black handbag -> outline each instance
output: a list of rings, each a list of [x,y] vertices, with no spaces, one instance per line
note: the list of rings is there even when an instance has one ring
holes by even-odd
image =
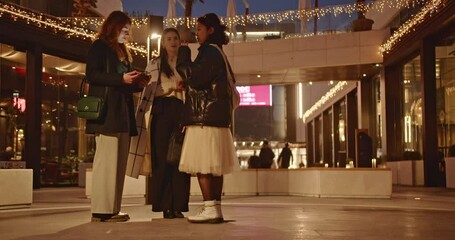
[[[170,164],[174,166],[178,166],[180,162],[181,153],[185,134],[185,132],[182,132],[182,128],[180,127],[172,131],[170,136],[168,149],[166,161]]]
[[[104,118],[106,106],[105,108],[105,100],[107,93],[107,87],[105,87],[105,96],[104,98],[93,96],[89,96],[83,95],[83,89],[86,82],[86,78],[84,78],[81,84],[80,91],[80,99],[77,103],[77,116],[84,119],[91,120],[99,120],[103,118]]]

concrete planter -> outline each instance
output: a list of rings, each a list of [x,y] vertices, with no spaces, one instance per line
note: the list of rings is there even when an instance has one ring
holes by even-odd
[[[449,188],[455,188],[455,157],[449,157],[445,158],[445,163],[446,181],[446,187]]]
[[[32,204],[33,188],[33,169],[0,169],[0,192],[2,195],[0,198],[0,209],[11,208],[28,207]]]
[[[424,186],[424,169],[423,160],[405,160],[402,161],[387,162],[387,166],[392,170],[392,183],[394,184],[410,186]]]
[[[146,176],[141,176],[140,175],[138,179],[127,176],[125,178],[123,193],[123,197],[125,198],[132,197],[144,197],[146,192]],[[86,180],[85,193],[87,198],[91,198],[92,192],[92,168],[87,168],[86,171]]]
[[[93,164],[94,163],[87,163],[83,162],[78,164],[78,169],[79,173],[78,178],[78,186],[81,187],[85,187],[86,183],[86,169],[91,168],[92,168]]]

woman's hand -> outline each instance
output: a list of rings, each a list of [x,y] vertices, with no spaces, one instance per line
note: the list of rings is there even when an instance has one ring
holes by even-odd
[[[129,85],[135,82],[135,79],[139,76],[139,72],[135,71],[130,71],[132,72],[124,73],[123,76],[123,83]]]

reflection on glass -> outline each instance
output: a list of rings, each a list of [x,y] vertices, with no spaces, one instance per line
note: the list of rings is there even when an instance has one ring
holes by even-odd
[[[453,40],[455,36],[455,32],[442,39],[436,44],[436,85],[437,89],[436,96],[437,97],[436,110],[438,115],[436,119],[437,120],[438,148],[446,157],[455,157],[455,64],[454,45]]]
[[[25,139],[24,131],[26,104],[25,97],[25,60],[25,53],[17,51],[11,46],[4,44],[0,44],[0,161],[14,161],[23,160]],[[10,162],[2,166],[11,167],[19,166],[14,162]]]
[[[341,142],[345,142],[345,121],[341,119],[339,121],[339,141]]]
[[[76,104],[79,98],[79,88],[85,68],[84,64],[53,56],[44,54],[43,59],[42,90],[41,154],[43,169],[42,184],[77,184],[79,163],[92,161],[94,150],[94,145],[93,136],[87,136],[84,134],[85,122],[77,118],[75,113],[76,109]]]
[[[420,80],[421,79],[420,64],[420,57],[417,57],[404,65],[402,75],[402,88],[404,101],[403,102],[403,122],[404,126],[402,131],[405,151],[412,154],[405,154],[405,156],[420,156],[422,152],[422,140],[421,136],[422,130],[422,96]],[[412,160],[418,160],[417,158]]]

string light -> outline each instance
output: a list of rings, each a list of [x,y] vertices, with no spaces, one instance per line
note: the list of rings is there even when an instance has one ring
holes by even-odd
[[[309,109],[303,114],[303,121],[306,122],[307,118],[324,106],[325,103],[337,96],[337,92],[338,93],[344,89],[348,84],[348,82],[346,81],[343,81],[339,82],[332,88],[323,96]]]
[[[51,79],[47,81],[43,81],[44,86],[60,87],[67,86],[67,83],[63,80],[55,80]]]
[[[21,21],[27,24],[33,24],[41,28],[49,30],[56,34],[62,33],[65,37],[69,38],[73,37],[83,39],[95,39],[96,35],[96,31],[91,28],[97,29],[103,19],[87,18],[60,18],[32,11],[12,4],[0,3],[0,18],[6,17],[7,14],[13,21]],[[135,42],[127,43],[127,45],[134,54],[145,57],[147,52],[145,47]],[[144,19],[136,20],[136,24],[144,24]]]
[[[382,0],[380,1],[375,1],[367,4],[365,3],[357,3],[342,5],[328,6],[323,8],[291,10],[281,12],[252,14],[247,16],[243,15],[239,15],[231,17],[220,17],[222,23],[228,26],[251,24],[258,24],[262,23],[266,25],[275,22],[291,21],[304,19],[308,22],[315,17],[319,19],[328,15],[339,16],[337,15],[346,14],[351,15],[360,11],[365,13],[371,11],[383,12],[385,8],[394,9],[411,8],[417,5],[423,4],[426,0]],[[175,18],[164,18],[164,26],[172,26],[176,27],[185,23],[185,17],[179,17]],[[191,27],[195,26],[197,18],[195,17],[190,17],[188,22]]]
[[[347,14],[351,15],[359,11],[365,12],[372,11],[383,12],[385,8],[411,8],[426,2],[426,0],[383,0],[381,1],[375,1],[368,4],[360,3],[356,3],[344,5],[330,6],[323,8],[295,10],[289,10],[284,12],[252,14],[247,16],[241,15],[221,18],[222,22],[227,26],[264,23],[262,24],[268,24],[274,22],[281,22],[289,20],[293,21],[303,19],[309,21],[315,17],[319,19],[329,14],[335,16],[342,14]],[[73,37],[83,39],[94,39],[96,35],[96,31],[104,19],[100,18],[67,18],[55,17],[29,10],[13,4],[0,3],[0,18],[7,14],[13,21],[20,21],[30,24],[34,24],[41,28],[47,29],[55,34],[63,32],[65,37],[69,38]],[[383,54],[389,51],[407,34],[415,30],[415,26],[422,22],[427,18],[441,9],[447,0],[430,0],[415,17],[409,20],[398,29],[384,44],[380,46],[380,52]],[[127,43],[134,54],[145,57],[147,53],[146,47],[135,42]],[[169,26],[183,25],[185,21],[185,17],[177,18],[164,18],[164,25]],[[148,24],[149,19],[146,16],[141,18],[133,18],[133,27],[141,27]],[[190,26],[194,27],[196,23],[197,18],[191,17],[187,19]],[[311,33],[304,36],[298,34],[298,37],[309,37],[315,35]],[[287,39],[293,36],[286,36]]]
[[[390,51],[397,43],[401,41],[403,37],[411,32],[415,31],[416,26],[424,21],[429,17],[434,14],[440,11],[445,5],[446,1],[440,0],[430,0],[421,10],[420,12],[400,26],[386,42],[380,46],[380,53],[384,55]]]

